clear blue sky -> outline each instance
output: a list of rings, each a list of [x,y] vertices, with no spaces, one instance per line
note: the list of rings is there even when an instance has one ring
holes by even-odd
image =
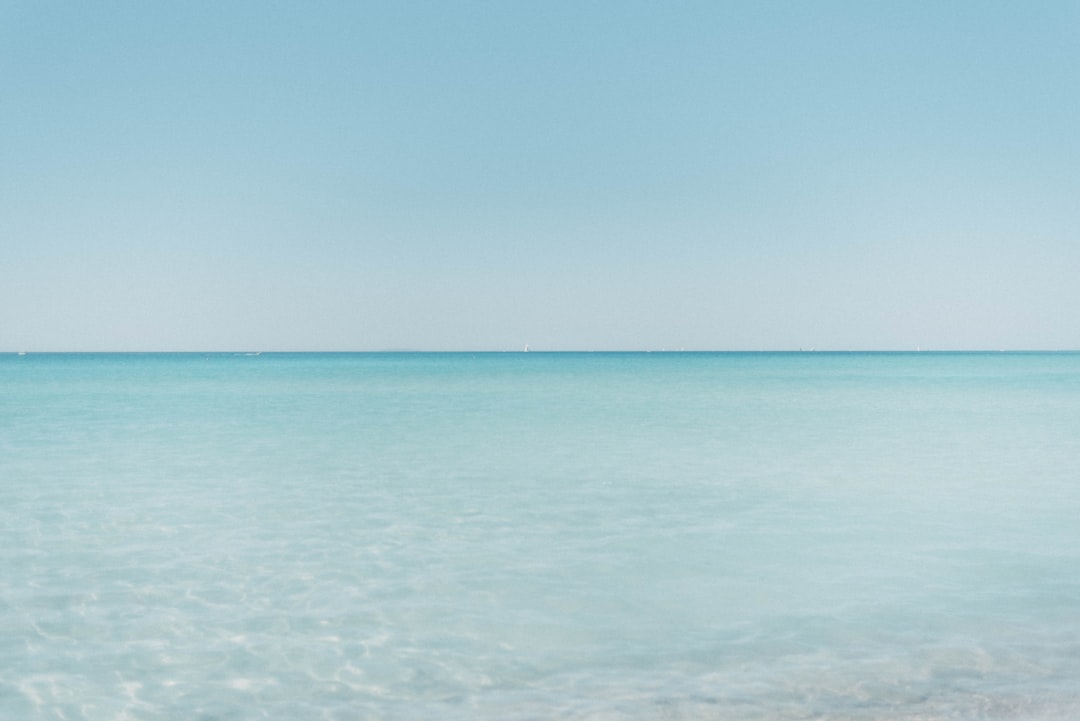
[[[0,350],[225,350],[534,349],[1080,348],[1080,2],[558,2],[0,2]]]

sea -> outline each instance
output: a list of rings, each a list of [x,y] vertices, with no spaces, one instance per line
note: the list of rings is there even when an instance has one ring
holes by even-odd
[[[1043,720],[1080,718],[1080,353],[562,353],[0,354],[0,719],[14,721],[250,720],[533,721]]]

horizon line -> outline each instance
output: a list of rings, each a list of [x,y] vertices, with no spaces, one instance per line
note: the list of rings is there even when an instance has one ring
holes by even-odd
[[[180,354],[201,355],[239,355],[253,357],[262,355],[339,354],[524,354],[532,353],[551,354],[609,353],[614,354],[645,353],[692,354],[744,354],[767,353],[808,354],[819,353],[834,354],[853,353],[911,354],[1008,353],[1080,353],[1080,348],[965,348],[953,349],[891,348],[842,349],[812,348],[708,349],[660,348],[600,349],[564,348],[542,349],[464,349],[452,350],[400,348],[391,348],[368,350],[338,350],[317,349],[295,350],[257,350],[245,349],[199,350],[14,350],[0,351],[0,355],[174,355]]]

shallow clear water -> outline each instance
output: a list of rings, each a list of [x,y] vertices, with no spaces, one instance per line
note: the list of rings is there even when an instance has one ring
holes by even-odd
[[[0,355],[0,719],[1068,719],[1080,714],[1080,354],[529,354]]]

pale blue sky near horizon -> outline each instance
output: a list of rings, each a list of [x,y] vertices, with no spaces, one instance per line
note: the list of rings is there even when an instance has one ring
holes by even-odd
[[[669,349],[1077,349],[1080,340],[1080,2],[311,2],[0,2],[0,351],[340,350]]]

